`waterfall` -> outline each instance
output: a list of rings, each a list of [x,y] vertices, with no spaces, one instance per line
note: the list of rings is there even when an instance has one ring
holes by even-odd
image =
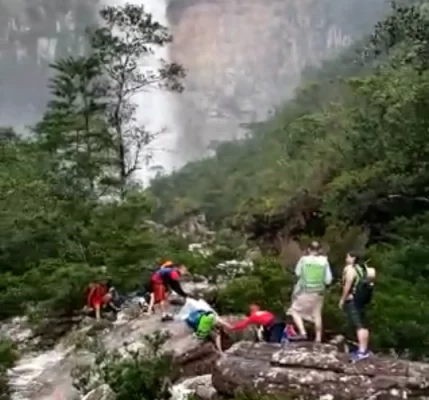
[[[176,97],[178,94],[169,92],[155,88],[151,88],[141,93],[137,93],[132,100],[137,104],[137,118],[139,122],[145,125],[146,129],[153,133],[163,131],[148,147],[148,152],[152,154],[151,159],[136,174],[134,178],[146,187],[159,170],[168,174],[175,168],[179,167],[180,160],[175,150],[177,141],[180,136],[179,127],[177,120]],[[103,0],[105,5],[125,5],[126,3],[139,4],[143,5],[146,12],[152,14],[153,18],[164,26],[169,28],[166,12],[168,0]],[[142,70],[158,68],[160,66],[159,59],[169,61],[168,46],[161,47],[153,47],[154,54],[142,61]],[[146,158],[147,154],[143,154],[143,158]]]

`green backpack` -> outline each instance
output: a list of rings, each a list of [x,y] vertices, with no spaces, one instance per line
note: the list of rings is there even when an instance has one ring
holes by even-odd
[[[209,337],[213,330],[215,326],[216,322],[216,318],[214,313],[205,313],[200,317],[197,328],[195,332],[196,336],[200,339],[206,339]]]

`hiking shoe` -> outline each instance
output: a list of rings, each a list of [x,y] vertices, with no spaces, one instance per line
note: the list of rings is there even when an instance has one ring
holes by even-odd
[[[298,334],[288,338],[290,342],[294,341],[292,342],[299,341],[306,341],[308,339],[307,336],[308,335],[302,335]]]
[[[358,351],[351,353],[351,360],[355,362],[363,360],[369,358],[370,354],[369,351],[361,352],[362,351]]]
[[[166,314],[162,316],[161,321],[161,322],[165,322],[174,320],[174,317],[170,314]]]

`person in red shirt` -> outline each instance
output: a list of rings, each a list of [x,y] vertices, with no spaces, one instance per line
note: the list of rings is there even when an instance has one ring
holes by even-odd
[[[169,263],[168,265],[163,264],[156,272],[152,274],[150,281],[150,286],[151,298],[147,313],[149,314],[153,312],[153,308],[158,303],[162,312],[162,321],[172,320],[172,315],[166,312],[166,307],[167,293],[170,288],[183,298],[190,297],[183,289],[180,283],[180,276],[187,274],[187,268],[182,264],[176,266]]]
[[[101,316],[101,308],[110,305],[112,299],[112,295],[110,291],[111,287],[111,281],[104,282],[97,282],[90,284],[87,290],[87,296],[86,303],[89,308],[95,311],[96,320],[100,320]]]
[[[250,307],[250,311],[249,316],[233,325],[231,330],[236,331],[243,330],[250,325],[257,325],[262,327],[262,333],[264,341],[272,343],[281,343],[286,331],[286,336],[295,334],[293,328],[282,321],[279,321],[274,314],[269,311],[263,311],[257,304],[252,304]]]

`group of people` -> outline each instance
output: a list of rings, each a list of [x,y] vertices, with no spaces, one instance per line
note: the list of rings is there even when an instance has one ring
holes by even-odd
[[[315,328],[315,342],[321,342],[323,329],[322,316],[325,290],[333,281],[331,268],[327,257],[323,254],[319,242],[312,242],[305,255],[300,258],[295,268],[297,280],[293,291],[291,305],[285,314],[292,318],[293,324],[278,318],[270,311],[261,309],[256,303],[249,306],[249,314],[246,318],[233,324],[223,321],[213,310],[196,309],[187,316],[186,322],[194,331],[198,339],[212,339],[221,352],[221,331],[240,331],[251,325],[259,326],[260,339],[269,342],[280,343],[292,340],[307,340],[308,337],[304,321],[313,323]],[[359,347],[350,355],[355,362],[369,357],[368,346],[369,333],[365,321],[365,308],[371,299],[375,276],[375,270],[362,261],[357,253],[348,252],[342,278],[342,290],[339,306],[346,314],[356,333]],[[161,321],[173,320],[173,315],[167,312],[167,300],[169,292],[173,291],[186,300],[193,297],[183,289],[179,279],[188,273],[186,266],[168,260],[161,263],[151,275],[144,287],[147,299],[147,313],[152,314],[157,306],[161,309]],[[95,311],[96,318],[100,319],[100,309],[105,306],[117,312],[118,308],[115,302],[115,291],[109,280],[108,283],[91,285],[87,295],[87,305]]]
[[[333,281],[332,271],[327,257],[322,254],[320,244],[315,241],[310,244],[306,255],[302,256],[296,265],[295,272],[297,280],[293,293],[291,306],[286,313],[291,316],[298,330],[299,339],[306,340],[307,334],[304,324],[304,320],[314,323],[316,343],[321,341],[323,329],[322,316],[325,290]],[[357,349],[351,354],[352,360],[357,361],[365,359],[369,357],[368,345],[369,333],[365,320],[365,309],[371,300],[376,274],[375,269],[368,266],[356,252],[349,252],[346,257],[346,261],[342,276],[342,289],[339,303],[339,307],[347,315],[350,325],[356,333],[358,344]]]

